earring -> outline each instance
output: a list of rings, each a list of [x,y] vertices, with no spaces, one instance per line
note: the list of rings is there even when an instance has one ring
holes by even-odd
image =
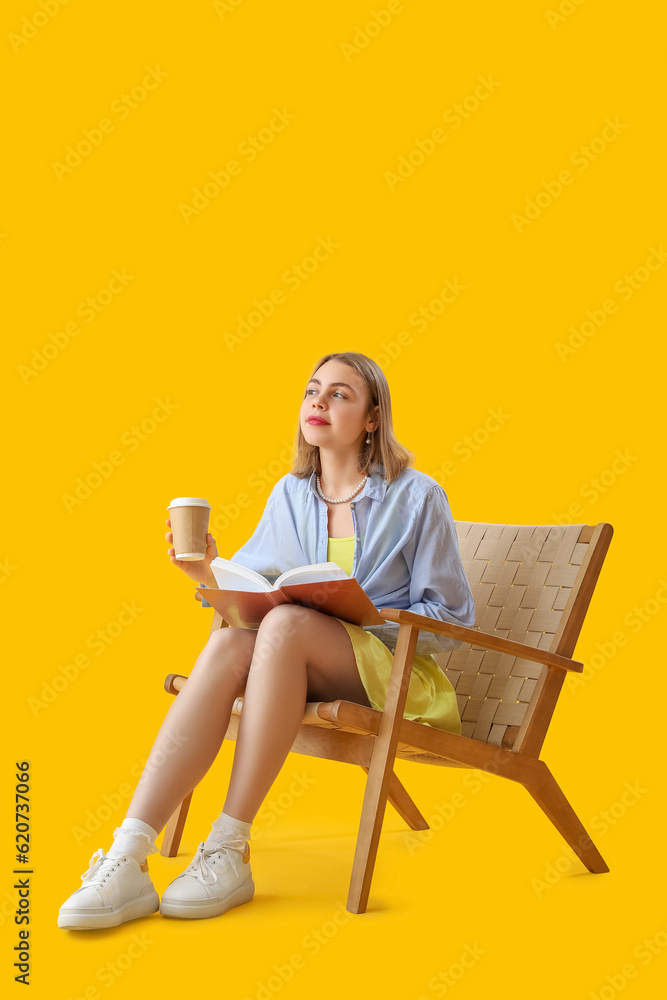
[[[366,444],[371,443],[371,440],[370,433],[367,433]]]

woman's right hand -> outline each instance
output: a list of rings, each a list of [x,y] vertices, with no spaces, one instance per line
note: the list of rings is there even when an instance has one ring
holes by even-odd
[[[181,570],[198,585],[204,584],[210,587],[217,588],[217,582],[209,564],[218,556],[216,541],[209,532],[206,537],[206,553],[203,560],[179,560],[175,558],[175,550],[172,546],[168,551],[171,562]],[[170,531],[165,534],[165,538],[168,542],[173,543],[173,535]],[[166,525],[171,528],[171,521],[167,518]]]

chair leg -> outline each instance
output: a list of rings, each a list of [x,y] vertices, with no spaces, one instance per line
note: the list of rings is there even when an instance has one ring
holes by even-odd
[[[369,893],[380,837],[393,763],[389,760],[382,761],[378,755],[376,750],[368,773],[354,858],[351,879],[346,907],[351,913],[366,913]]]
[[[424,830],[429,829],[429,825],[394,772],[393,771],[390,783],[388,795],[388,800],[408,826],[414,830]],[[361,764],[364,771],[368,774],[369,768]]]
[[[161,855],[167,857],[173,857],[177,855],[193,792],[192,790],[185,797],[167,822],[160,850]]]
[[[419,632],[414,626],[401,624],[386,694],[379,730],[374,742],[366,784],[360,823],[346,908],[352,913],[362,913],[366,910],[387,800],[395,776],[393,772],[401,720],[403,716],[412,665]],[[397,801],[402,802],[400,790]]]
[[[533,787],[526,784],[526,788],[586,867],[592,873],[602,873],[610,871],[608,867],[545,763],[540,761],[543,765],[541,781]]]

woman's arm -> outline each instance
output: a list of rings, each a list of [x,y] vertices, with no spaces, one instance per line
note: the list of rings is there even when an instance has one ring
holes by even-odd
[[[439,486],[434,486],[427,493],[415,523],[410,592],[411,607],[410,611],[467,626],[473,626],[475,618],[475,609],[473,597],[460,555],[455,525],[444,490]]]
[[[170,530],[165,536],[168,542],[172,543],[172,547],[168,549],[168,554],[172,563],[182,570],[192,580],[199,585],[203,584],[208,587],[217,588],[217,582],[209,564],[218,556],[216,543],[211,534],[207,532],[206,541],[206,552],[204,560],[187,561],[175,559],[175,550],[173,546],[173,534]],[[167,519],[166,524],[171,528],[171,520]]]
[[[404,552],[410,571],[410,606],[408,610],[443,622],[471,626],[475,624],[475,608],[474,601],[460,555],[456,530],[447,498],[443,488],[436,484],[426,494],[421,508],[416,517],[410,542]],[[433,644],[443,651],[457,647],[461,642],[446,637],[432,636]]]
[[[199,576],[199,585],[217,590],[218,585],[215,577],[209,565],[205,570],[203,566]]]

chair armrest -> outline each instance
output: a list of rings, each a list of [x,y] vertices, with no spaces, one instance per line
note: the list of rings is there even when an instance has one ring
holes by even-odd
[[[488,649],[546,665],[576,672],[583,672],[583,663],[545,650],[499,636],[479,631],[468,627],[442,622],[431,617],[417,614],[401,609],[383,608],[378,610],[386,620],[401,624],[414,625],[429,632],[464,641]]]

